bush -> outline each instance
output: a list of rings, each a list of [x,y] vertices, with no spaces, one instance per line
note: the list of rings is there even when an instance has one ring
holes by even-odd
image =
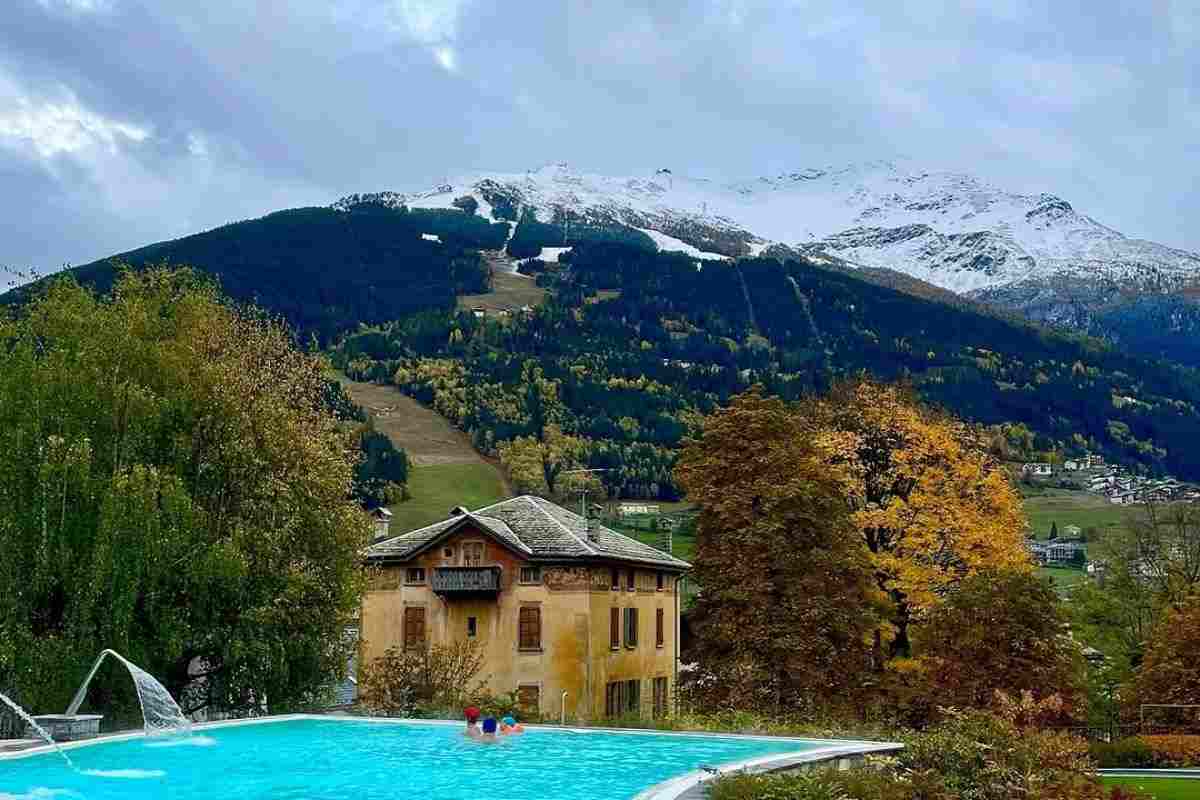
[[[925,732],[905,737],[905,749],[897,757],[902,774],[937,774],[952,796],[970,800],[1003,800],[1016,796],[1035,798],[1088,797],[1086,786],[1094,783],[1086,744],[1083,740],[1065,733],[1023,729],[1013,722],[996,715],[982,712],[958,714]]]
[[[479,641],[472,640],[448,645],[437,645],[421,650],[408,650],[394,646],[364,668],[362,705],[373,713],[393,716],[427,716],[431,708],[440,712],[449,708],[456,717],[469,700],[480,695],[483,684],[471,685],[482,666],[484,656]]]
[[[1099,768],[1135,768],[1152,766],[1152,754],[1150,749],[1140,737],[1130,737],[1112,742],[1092,742],[1089,747],[1091,758]]]
[[[1092,778],[1085,776],[1067,776],[1036,790],[1018,783],[1000,789],[1000,793],[978,794],[969,790],[960,792],[947,788],[942,776],[932,771],[902,773],[886,765],[879,767],[859,768],[841,772],[830,770],[794,775],[756,775],[734,774],[720,778],[713,785],[709,797],[713,800],[963,800],[980,797],[1022,798],[1026,800],[1136,800],[1139,796],[1122,787],[1105,788]]]
[[[1200,765],[1200,735],[1148,735],[1138,737],[1148,750],[1154,767],[1165,768],[1196,767]]]
[[[1090,745],[1091,757],[1099,768],[1179,768],[1200,766],[1200,735],[1145,735],[1125,738],[1111,743],[1095,742]]]

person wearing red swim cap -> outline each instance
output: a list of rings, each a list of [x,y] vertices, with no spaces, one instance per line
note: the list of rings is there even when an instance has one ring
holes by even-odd
[[[477,725],[481,711],[476,706],[471,706],[464,709],[464,714],[466,721],[466,728],[465,735],[471,738],[480,738],[482,734]]]

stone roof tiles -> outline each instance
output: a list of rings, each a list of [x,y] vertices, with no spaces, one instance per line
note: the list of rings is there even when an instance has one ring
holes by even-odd
[[[484,528],[509,547],[536,560],[555,560],[618,561],[640,563],[682,570],[690,568],[688,563],[669,554],[598,524],[589,531],[587,521],[577,514],[542,498],[524,495],[499,502],[471,512],[457,514],[434,524],[387,539],[372,545],[366,552],[367,559],[404,560],[413,557],[469,520]]]

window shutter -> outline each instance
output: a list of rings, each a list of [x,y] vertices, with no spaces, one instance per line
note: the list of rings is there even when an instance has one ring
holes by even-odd
[[[627,608],[625,616],[625,643],[627,647],[636,647],[638,642],[638,608]]]
[[[665,639],[664,622],[665,618],[664,609],[658,608],[656,611],[656,647],[663,647]]]
[[[417,648],[423,645],[425,638],[425,608],[411,606],[404,609],[404,643],[406,648],[410,649]]]
[[[610,611],[610,647],[613,649],[619,649],[621,642],[620,619],[620,609],[614,607]]]
[[[540,649],[541,643],[540,618],[540,608],[535,606],[525,606],[520,609],[519,616],[519,649],[532,650]]]

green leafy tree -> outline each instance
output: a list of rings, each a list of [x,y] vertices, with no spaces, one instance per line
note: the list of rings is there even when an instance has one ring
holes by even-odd
[[[189,710],[211,704],[234,709],[261,707],[264,697],[275,712],[312,700],[345,669],[351,646],[341,634],[357,609],[360,586],[359,550],[369,539],[370,523],[350,498],[357,443],[330,413],[322,360],[298,350],[286,328],[257,314],[230,307],[213,287],[186,271],[155,270],[121,276],[107,298],[63,280],[14,315],[0,319],[0,553],[0,685],[17,690],[21,702],[40,712],[64,707],[79,679],[101,648],[114,648],[164,681]]]

